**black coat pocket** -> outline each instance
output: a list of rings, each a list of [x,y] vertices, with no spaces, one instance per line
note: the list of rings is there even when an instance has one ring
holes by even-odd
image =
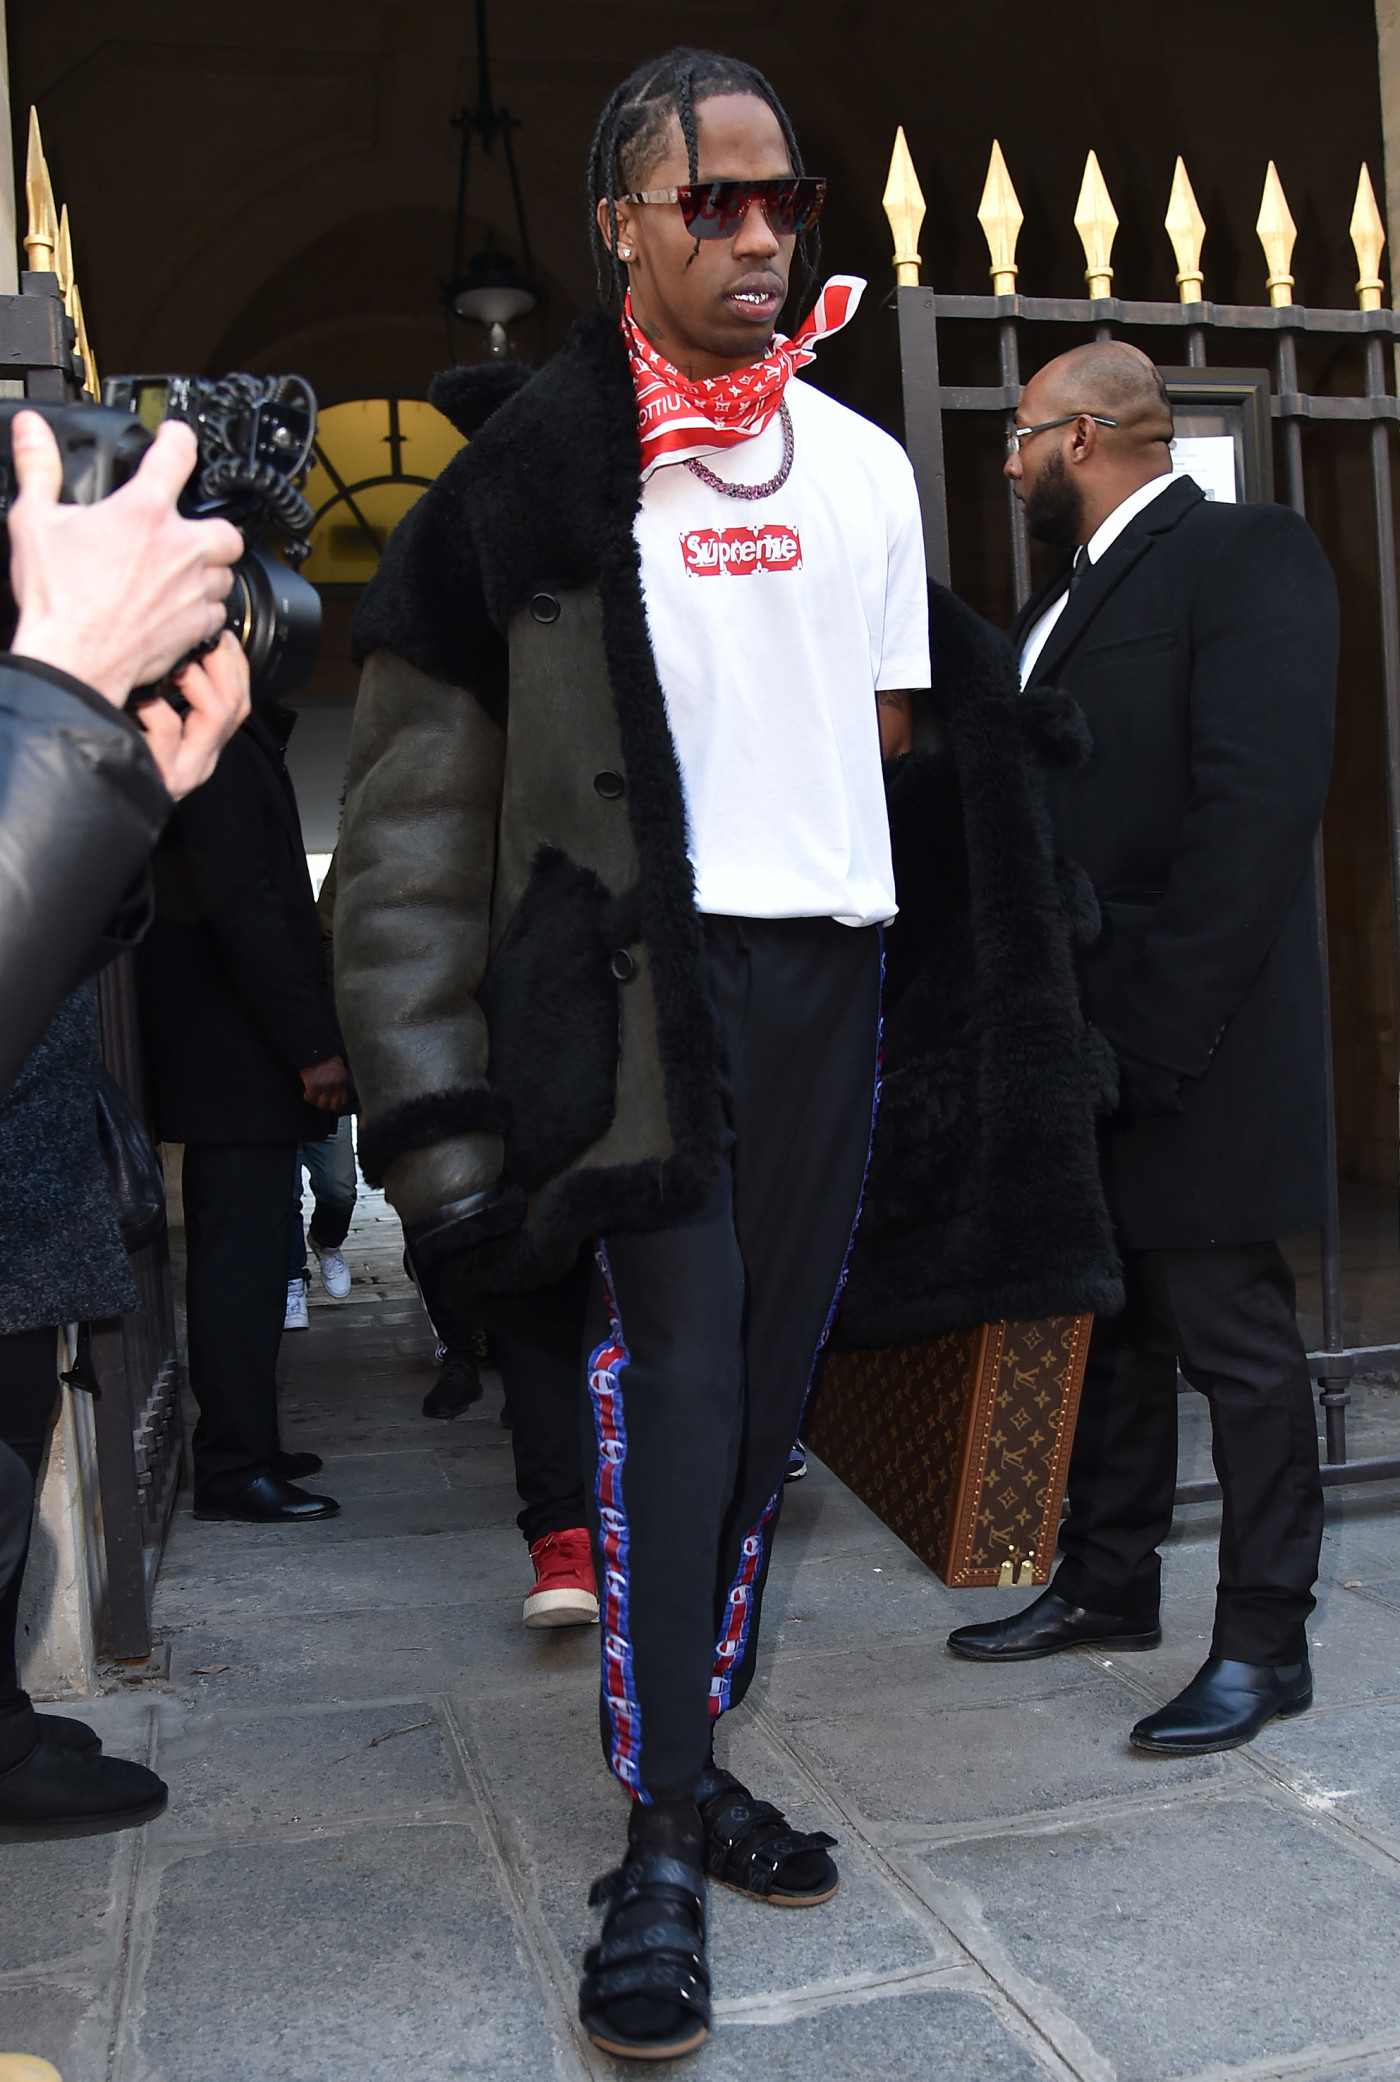
[[[507,1173],[530,1191],[545,1183],[607,1130],[615,1113],[619,1046],[618,983],[608,963],[613,948],[607,934],[609,894],[597,876],[552,847],[539,851],[525,890],[482,983],[478,1000],[489,1027],[489,1083],[510,1101],[513,1125],[506,1147]]]

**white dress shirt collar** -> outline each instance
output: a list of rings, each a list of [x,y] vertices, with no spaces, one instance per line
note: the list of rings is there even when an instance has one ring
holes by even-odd
[[[1097,563],[1135,517],[1172,484],[1173,475],[1170,470],[1150,480],[1123,500],[1100,525],[1088,542],[1088,555],[1090,563]]]
[[[1133,519],[1174,482],[1172,473],[1167,472],[1151,480],[1124,499],[1100,525],[1086,546],[1090,563],[1097,563]],[[1067,584],[1053,599],[1025,636],[1020,662],[1021,682],[1025,686],[1052,631],[1068,604],[1069,590]]]

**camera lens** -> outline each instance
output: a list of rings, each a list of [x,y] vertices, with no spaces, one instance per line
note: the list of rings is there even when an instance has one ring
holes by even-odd
[[[314,588],[291,568],[263,550],[254,547],[235,565],[226,620],[248,656],[254,699],[279,699],[295,691],[308,677],[315,662],[321,627],[321,600]]]

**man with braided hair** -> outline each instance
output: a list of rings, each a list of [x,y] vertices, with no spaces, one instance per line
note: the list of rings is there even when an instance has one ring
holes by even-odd
[[[362,1099],[361,1164],[402,1216],[416,1265],[440,1273],[455,1307],[505,1336],[518,1372],[572,1304],[583,1364],[586,1481],[602,1611],[604,1752],[633,1801],[623,1865],[596,1890],[608,1909],[580,1994],[581,2020],[598,2046],[623,2057],[664,2058],[698,2047],[710,2023],[704,1874],[769,1904],[817,1905],[838,1889],[829,1836],[802,1833],[714,1762],[712,1727],[747,1691],[788,1454],[843,1280],[866,1173],[876,1095],[883,931],[897,910],[881,759],[908,752],[929,677],[928,605],[918,502],[908,461],[893,439],[797,379],[821,338],[852,317],[862,283],[833,279],[789,339],[776,333],[795,258],[812,281],[823,182],[808,176],[775,90],[747,64],[682,49],[636,71],[606,105],[588,175],[604,309],[585,314],[545,370],[453,370],[432,396],[472,439],[393,536],[355,624],[363,677],[352,746],[336,917],[338,1001]],[[978,1063],[980,1046],[1060,1007],[1033,1079],[973,1079],[956,1138],[936,1175],[962,1307],[971,1277],[1003,1273],[990,1181],[972,1170],[983,1085],[1015,1113],[998,1143],[1050,1178],[1043,1126],[1060,1097],[1081,1168],[1054,1178],[1057,1238],[1073,1237],[1077,1306],[1114,1283],[1092,1160],[1091,1106],[1064,928],[1008,698],[996,705],[1003,810],[968,799],[937,753],[899,760],[919,834],[937,827],[944,910],[969,909],[967,857],[979,846],[1031,949],[1001,999],[960,972],[925,992],[947,1025],[926,1041],[937,1062]],[[977,639],[961,631],[962,692],[977,687]],[[945,959],[965,963],[974,932],[953,916]],[[516,1423],[540,1399],[507,1378]],[[900,1280],[902,1305],[921,1306],[918,1275]]]

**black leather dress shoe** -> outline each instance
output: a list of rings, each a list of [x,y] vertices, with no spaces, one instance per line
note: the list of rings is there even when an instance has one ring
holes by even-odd
[[[963,1658],[984,1661],[1015,1661],[1039,1659],[1079,1645],[1105,1643],[1121,1651],[1143,1651],[1158,1647],[1161,1641],[1160,1624],[1145,1629],[1139,1621],[1093,1611],[1069,1603],[1051,1587],[1020,1613],[1002,1620],[955,1629],[948,1637],[948,1648]]]
[[[1307,1710],[1313,1699],[1312,1675],[1307,1660],[1284,1666],[1263,1666],[1212,1656],[1177,1698],[1136,1724],[1129,1737],[1135,1747],[1157,1754],[1194,1755],[1234,1748],[1248,1741],[1275,1716],[1290,1716]]]
[[[329,1497],[301,1490],[275,1473],[265,1471],[235,1488],[213,1492],[196,1490],[192,1514],[197,1520],[260,1523],[289,1523],[337,1516],[341,1506]]]
[[[311,1452],[291,1453],[285,1452],[280,1454],[275,1464],[276,1473],[285,1481],[296,1481],[320,1472],[323,1467],[322,1457]]]
[[[139,1764],[90,1752],[82,1753],[57,1745],[42,1736],[27,1758],[0,1774],[0,1841],[88,1835],[137,1826],[152,1819],[165,1808],[169,1791],[159,1776]]]
[[[76,1754],[97,1754],[102,1748],[101,1739],[94,1730],[82,1722],[62,1716],[35,1713],[35,1721],[40,1737],[54,1747]]]

